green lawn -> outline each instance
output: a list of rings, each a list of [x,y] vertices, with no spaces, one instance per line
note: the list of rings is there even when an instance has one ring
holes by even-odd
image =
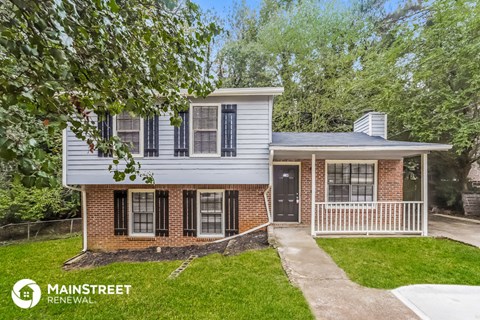
[[[364,286],[376,288],[384,288],[389,289],[412,284],[449,284],[480,285],[480,249],[469,246],[445,239],[425,238],[348,238],[344,239],[317,239],[318,245],[326,251],[333,259],[348,275],[352,280]]]
[[[118,263],[93,269],[63,272],[61,266],[64,260],[78,253],[81,244],[80,237],[70,239],[56,240],[0,247],[0,318],[8,319],[25,318],[37,319],[44,318],[67,319],[116,319],[120,318],[145,319],[312,319],[307,303],[299,290],[290,285],[282,269],[278,256],[273,249],[246,252],[237,256],[226,257],[219,255],[213,255],[197,259],[175,280],[168,280],[167,276],[180,265],[180,262]],[[47,303],[47,283],[54,284],[130,284],[132,287],[130,295],[91,296],[96,304],[55,304]],[[14,283],[23,278],[28,278],[37,282],[42,290],[42,300],[32,309],[24,310],[15,306],[11,300],[10,293]]]

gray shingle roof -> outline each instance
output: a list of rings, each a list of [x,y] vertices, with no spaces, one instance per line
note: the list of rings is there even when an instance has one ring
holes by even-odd
[[[272,136],[272,141],[271,146],[298,147],[378,147],[382,148],[397,147],[403,147],[407,148],[412,147],[431,147],[432,150],[439,149],[447,149],[452,146],[442,144],[430,143],[412,142],[388,140],[375,136],[370,136],[364,133],[352,132],[322,132],[308,133],[274,132]]]

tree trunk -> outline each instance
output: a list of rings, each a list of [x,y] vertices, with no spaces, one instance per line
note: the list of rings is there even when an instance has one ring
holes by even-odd
[[[468,191],[468,175],[471,169],[474,158],[472,155],[472,149],[469,148],[465,150],[460,154],[456,156],[456,166],[457,178],[459,182],[460,189],[459,192],[464,192]]]

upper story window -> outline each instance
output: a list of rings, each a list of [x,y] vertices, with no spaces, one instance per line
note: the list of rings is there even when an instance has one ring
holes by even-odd
[[[376,188],[375,179],[375,163],[336,163],[327,163],[327,198],[329,202],[370,202],[375,200],[375,192]]]
[[[132,155],[138,156],[143,155],[143,122],[141,118],[133,115],[128,112],[123,112],[117,115],[114,120],[114,135],[116,135],[125,143],[129,144]]]
[[[219,118],[219,105],[195,105],[191,107],[192,121],[192,139],[193,155],[206,156],[220,156],[220,151]]]

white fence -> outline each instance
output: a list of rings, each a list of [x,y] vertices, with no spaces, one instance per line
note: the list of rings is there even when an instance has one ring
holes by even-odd
[[[389,201],[387,202],[321,202],[316,204],[315,218],[313,222],[313,231],[315,235],[328,234],[421,234],[423,227],[422,218],[423,202],[419,201]]]
[[[69,234],[80,233],[82,230],[82,218],[73,218],[71,219],[55,220],[31,222],[19,223],[0,226],[0,241],[30,240],[43,239],[51,239],[61,237]]]

